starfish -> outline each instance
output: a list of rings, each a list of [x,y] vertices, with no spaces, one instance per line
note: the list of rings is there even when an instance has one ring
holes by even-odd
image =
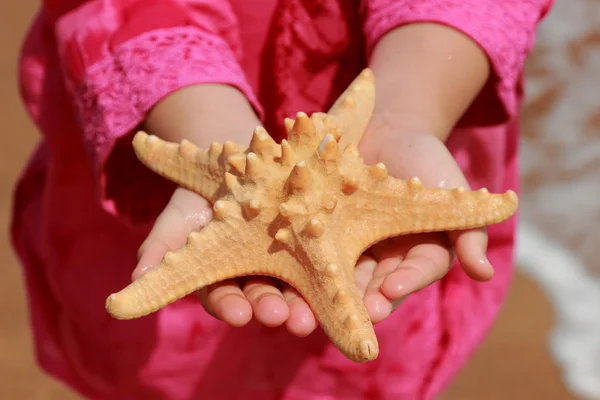
[[[476,228],[504,221],[514,214],[519,201],[513,191],[493,195],[485,189],[471,191],[464,188],[446,189],[424,186],[417,177],[402,180],[389,176],[385,164],[365,165],[358,151],[357,144],[371,117],[374,103],[374,78],[370,69],[365,69],[350,85],[327,113],[297,114],[295,120],[285,119],[288,138],[277,144],[261,126],[255,129],[248,148],[235,142],[213,143],[209,149],[199,149],[188,141],[170,143],[141,131],[133,138],[133,147],[138,157],[148,168],[209,200],[213,207],[213,219],[206,227],[189,235],[185,246],[176,251],[166,253],[159,265],[117,293],[111,294],[106,301],[106,309],[114,318],[127,319],[142,317],[204,287],[228,279],[245,276],[267,276],[279,279],[294,287],[308,303],[329,340],[351,361],[364,362],[376,359],[380,351],[374,328],[354,281],[354,269],[359,256],[372,245],[387,238],[414,233]]]

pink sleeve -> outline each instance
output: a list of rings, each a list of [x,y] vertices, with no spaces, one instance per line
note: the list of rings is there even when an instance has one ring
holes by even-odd
[[[363,28],[365,33],[368,54],[385,33],[404,24],[419,22],[432,22],[444,24],[460,31],[472,38],[486,53],[492,65],[492,77],[461,123],[472,125],[492,125],[504,122],[518,114],[519,101],[522,91],[521,80],[525,59],[533,45],[537,25],[550,8],[554,0],[367,0],[363,0]]]
[[[261,118],[262,110],[237,60],[241,50],[236,18],[228,1],[210,0],[96,0],[86,1],[45,0],[45,11],[54,25],[58,51],[67,88],[75,107],[76,114],[86,145],[91,151],[97,174],[103,206],[110,212],[122,213],[121,208],[135,208],[132,190],[127,183],[154,180],[138,165],[130,146],[131,133],[140,125],[149,109],[165,96],[177,89],[198,83],[220,83],[232,85],[244,93]]]

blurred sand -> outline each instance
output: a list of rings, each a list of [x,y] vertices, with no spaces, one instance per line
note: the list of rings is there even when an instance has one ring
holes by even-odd
[[[0,61],[0,114],[4,125],[4,142],[0,148],[0,216],[2,227],[0,246],[4,269],[0,287],[0,399],[13,400],[68,400],[77,398],[59,384],[43,375],[35,364],[19,267],[8,243],[7,230],[10,214],[12,188],[15,180],[38,136],[25,114],[17,97],[16,74],[16,59],[21,40],[30,18],[37,6],[37,2],[1,2],[0,7],[0,45],[3,51]],[[547,301],[536,285],[519,275],[515,280],[510,297],[494,330],[491,335],[452,387],[445,400],[543,399],[548,400],[566,400],[575,398],[568,395],[560,380],[559,373],[546,351],[546,335],[552,323],[552,311]]]

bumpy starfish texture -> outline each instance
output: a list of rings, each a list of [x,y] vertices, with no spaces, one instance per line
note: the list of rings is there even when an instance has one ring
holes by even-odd
[[[248,148],[232,142],[214,143],[206,150],[199,149],[189,142],[169,143],[140,131],[136,134],[133,145],[138,158],[153,171],[206,198],[213,204],[213,220],[200,231],[191,233],[185,246],[178,251],[166,253],[160,264],[119,292],[108,296],[106,307],[111,316],[121,319],[137,318],[153,312],[197,290],[220,281],[243,276],[258,275],[278,278],[296,288],[310,306],[329,339],[349,359],[360,363],[378,358],[379,349],[374,329],[354,281],[354,268],[361,253],[375,243],[390,237],[414,233],[474,228],[501,222],[514,214],[518,203],[516,193],[492,194],[486,190],[468,191],[463,188],[445,189],[425,187],[416,177],[407,181],[391,178],[382,162],[368,167],[358,153],[357,145],[370,119],[374,102],[374,80],[372,72],[366,69],[356,78],[328,113],[316,113],[309,117],[303,113],[285,121],[288,139],[277,144],[261,126],[256,128]],[[340,144],[345,136],[347,143],[342,152]]]

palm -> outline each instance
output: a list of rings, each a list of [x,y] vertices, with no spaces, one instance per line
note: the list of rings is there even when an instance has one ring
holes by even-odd
[[[387,240],[378,244],[367,251],[357,264],[355,276],[358,290],[363,294],[364,301],[373,323],[381,322],[391,313],[410,292],[417,290],[441,278],[446,272],[451,260],[450,247],[446,236],[438,233],[411,235]]]

